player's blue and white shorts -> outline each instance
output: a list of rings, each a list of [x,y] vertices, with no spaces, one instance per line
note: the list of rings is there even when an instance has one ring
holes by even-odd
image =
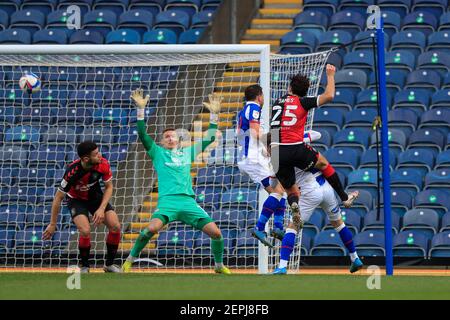
[[[341,212],[338,201],[336,198],[334,190],[328,182],[315,189],[305,194],[301,194],[299,204],[301,217],[304,222],[308,221],[316,208],[320,207],[327,213],[329,221],[336,221],[341,219]]]
[[[275,174],[272,168],[270,158],[266,157],[259,157],[257,161],[252,161],[248,159],[243,159],[237,163],[239,169],[242,174],[247,174],[254,183],[260,184],[265,188],[272,185],[276,183],[276,179]]]

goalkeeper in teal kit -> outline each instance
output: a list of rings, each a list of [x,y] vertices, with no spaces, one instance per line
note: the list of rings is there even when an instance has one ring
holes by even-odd
[[[144,111],[149,99],[148,95],[144,98],[142,89],[138,89],[132,93],[131,98],[137,107],[137,123],[139,137],[154,165],[158,178],[158,203],[157,208],[153,215],[148,227],[142,230],[122,268],[123,272],[129,272],[133,263],[151,238],[161,230],[163,226],[173,221],[180,221],[206,233],[211,239],[211,247],[214,257],[216,273],[231,274],[229,270],[223,263],[224,240],[218,227],[210,217],[195,201],[195,195],[192,188],[192,179],[190,174],[191,164],[195,159],[196,155],[205,150],[207,146],[213,142],[217,128],[218,115],[220,111],[221,97],[209,95],[209,103],[203,103],[209,110],[211,115],[207,136],[201,142],[185,148],[179,147],[179,140],[176,132],[173,128],[164,130],[160,147],[147,135],[144,117]]]

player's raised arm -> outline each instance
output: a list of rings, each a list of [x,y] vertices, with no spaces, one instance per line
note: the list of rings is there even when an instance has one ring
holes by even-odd
[[[130,97],[132,101],[133,101],[137,108],[137,119],[138,135],[146,150],[149,151],[155,146],[154,140],[147,134],[146,129],[145,120],[144,122],[145,116],[145,108],[148,103],[150,97],[147,94],[144,99],[143,89],[137,89],[132,92]]]
[[[327,85],[324,93],[319,96],[318,101],[318,105],[320,106],[332,101],[334,97],[335,93],[335,80],[334,76],[335,76],[336,69],[333,65],[329,64],[328,63],[326,67],[327,79]]]

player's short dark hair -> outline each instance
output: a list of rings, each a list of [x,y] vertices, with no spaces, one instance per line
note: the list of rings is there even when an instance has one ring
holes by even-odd
[[[77,153],[80,158],[87,156],[89,156],[91,152],[98,148],[98,146],[92,141],[84,141],[79,144],[77,148]]]
[[[290,84],[291,89],[292,93],[299,96],[299,97],[303,97],[307,95],[308,90],[310,86],[310,82],[308,77],[305,76],[300,74],[298,74],[291,77]]]
[[[248,86],[245,90],[245,100],[248,101],[252,101],[256,99],[259,96],[263,94],[263,90],[262,87],[256,84]]]
[[[165,129],[164,128],[163,134],[169,131],[176,131],[175,128],[170,127]]]

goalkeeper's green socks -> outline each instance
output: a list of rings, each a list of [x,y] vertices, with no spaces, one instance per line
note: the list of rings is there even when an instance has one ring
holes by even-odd
[[[224,242],[223,237],[218,238],[220,239],[215,239],[211,238],[211,247],[213,254],[216,267],[222,267],[223,265],[223,258],[224,246]]]
[[[152,237],[153,237],[153,233],[152,233],[146,228],[142,230],[135,243],[133,247],[127,260],[128,261],[134,262],[134,260],[138,257],[140,253],[147,244]]]

